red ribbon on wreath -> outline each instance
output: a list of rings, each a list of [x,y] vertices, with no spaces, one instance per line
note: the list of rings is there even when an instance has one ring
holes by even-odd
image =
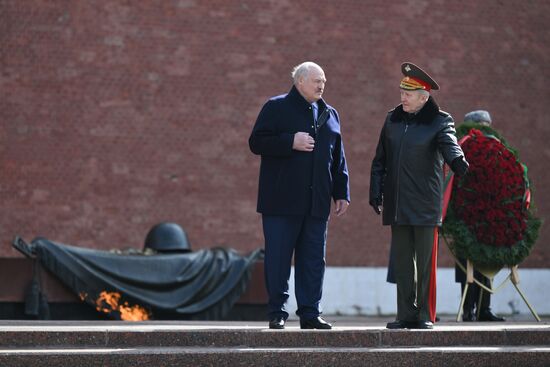
[[[432,267],[430,275],[428,303],[430,318],[435,323],[436,315],[436,275],[437,265],[438,243],[438,233],[436,227],[434,235],[434,241],[432,249],[432,257],[431,261]],[[454,178],[454,174],[446,163],[443,168],[445,180],[445,185],[446,185],[443,197],[442,220],[443,221],[446,215],[451,196]],[[461,145],[470,138],[470,135],[466,135],[457,142]]]

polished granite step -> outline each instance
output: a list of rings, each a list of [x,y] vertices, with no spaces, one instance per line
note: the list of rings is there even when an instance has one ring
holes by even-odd
[[[0,350],[0,365],[5,366],[121,366],[260,366],[434,366],[548,366],[550,359],[550,346],[450,347],[397,347],[357,348],[320,347],[300,348],[254,348],[244,347],[184,347],[92,348],[24,349]]]
[[[537,323],[459,324],[455,323],[437,324],[433,330],[388,330],[383,325],[365,326],[348,326],[336,327],[332,330],[300,330],[297,323],[289,322],[285,330],[269,330],[264,323],[220,322],[139,322],[132,323],[118,322],[67,322],[21,321],[19,322],[0,322],[0,348],[18,347],[23,348],[38,346],[49,348],[75,346],[120,348],[144,346],[153,347],[176,347],[187,346],[234,347],[238,346],[282,348],[301,347],[368,347],[451,346],[550,345],[550,325],[546,323]]]
[[[299,329],[297,322],[289,322],[286,330],[268,330],[265,323],[253,322],[92,322],[4,321],[0,324],[0,366],[132,366],[143,365],[166,366],[181,365],[204,366],[283,366],[287,365],[320,366],[363,366],[367,365],[402,366],[442,365],[449,366],[512,366],[550,366],[550,324],[546,322],[538,323],[438,323],[433,330],[387,330],[383,323],[357,324],[349,323],[329,331]]]

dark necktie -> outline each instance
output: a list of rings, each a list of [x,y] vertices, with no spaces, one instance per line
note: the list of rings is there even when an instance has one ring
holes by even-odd
[[[317,123],[318,113],[318,108],[317,104],[313,103],[315,104],[312,104],[313,118],[315,123],[316,121]]]

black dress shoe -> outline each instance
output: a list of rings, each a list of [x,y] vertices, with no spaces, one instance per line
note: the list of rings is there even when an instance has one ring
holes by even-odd
[[[490,309],[485,309],[487,310],[481,310],[479,316],[479,321],[488,321],[501,322],[505,321],[505,318],[497,316],[496,315],[492,313]]]
[[[431,321],[421,320],[417,322],[417,324],[413,327],[411,328],[415,329],[433,329],[433,324]]]
[[[300,320],[300,328],[303,329],[326,329],[324,330],[332,329],[332,325],[324,320],[320,317],[316,317],[316,318],[304,320]]]
[[[386,328],[389,329],[402,329],[413,328],[416,324],[416,322],[398,320],[391,322],[387,323]]]
[[[284,329],[285,327],[285,319],[281,317],[276,317],[272,319],[271,319],[269,323],[269,328],[272,329]]]

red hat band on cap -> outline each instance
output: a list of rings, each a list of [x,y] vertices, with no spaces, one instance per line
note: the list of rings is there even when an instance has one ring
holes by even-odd
[[[430,91],[431,89],[431,85],[419,79],[413,77],[409,77],[424,87],[425,90]]]
[[[401,80],[400,86],[402,89],[411,90],[415,90],[422,89],[428,91],[432,90],[431,85],[420,79],[409,76],[407,76]]]

